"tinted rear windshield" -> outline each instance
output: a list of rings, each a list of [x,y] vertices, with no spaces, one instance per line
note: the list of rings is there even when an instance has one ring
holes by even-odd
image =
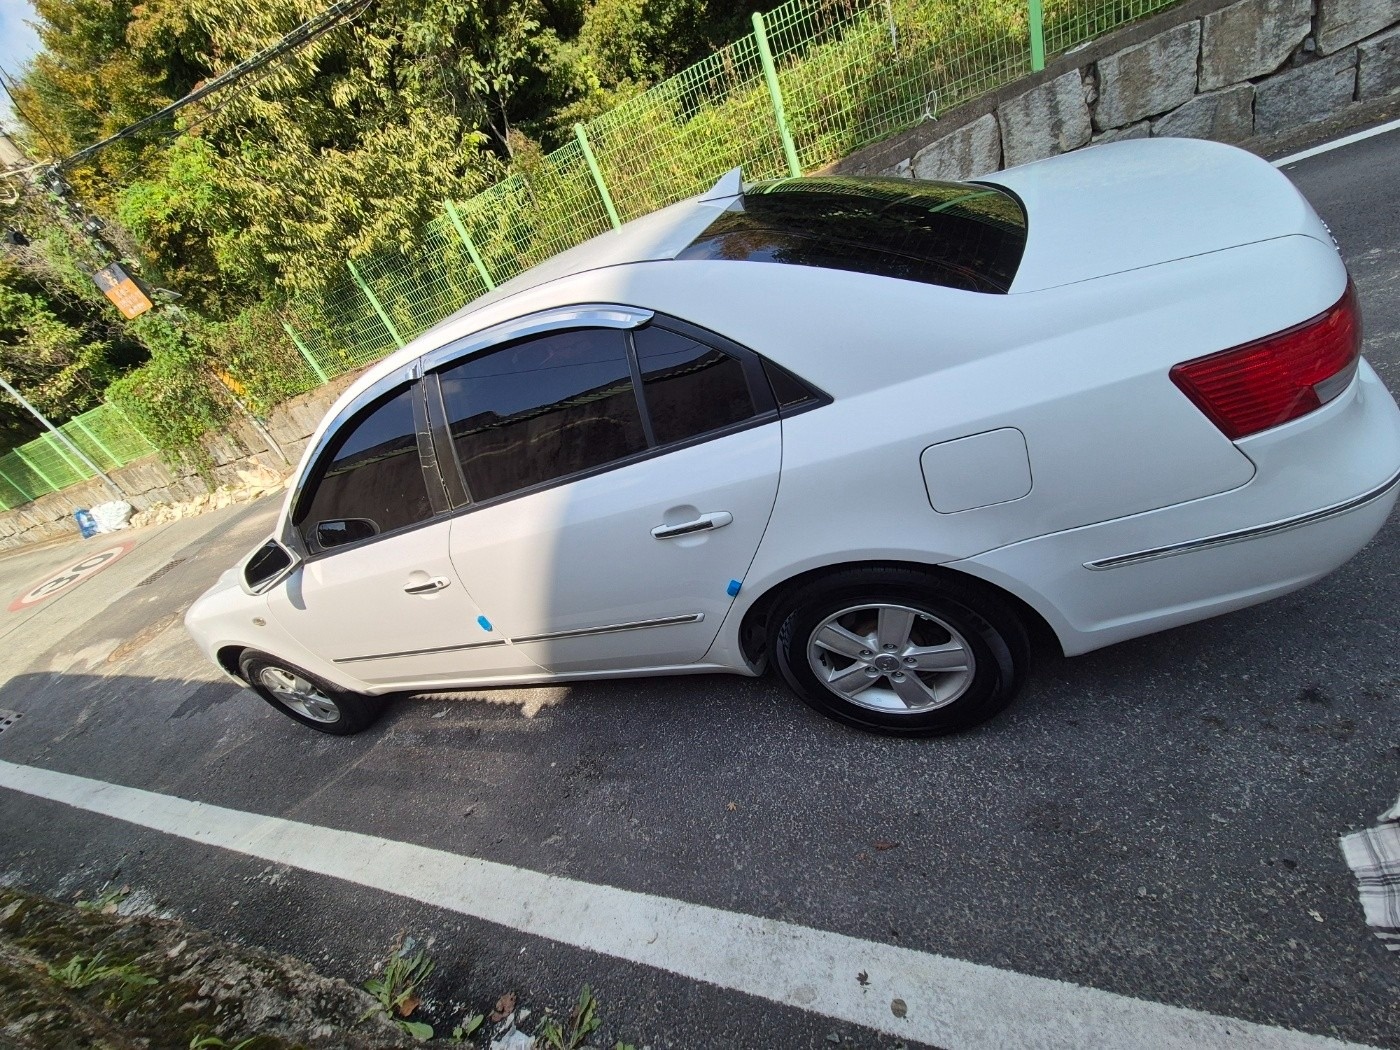
[[[915,181],[901,178],[815,177],[760,183],[750,187],[676,258],[763,261],[851,271],[985,293],[1006,293],[1015,277],[1026,243],[1026,215],[1019,201],[1012,194],[992,186],[963,183]]]

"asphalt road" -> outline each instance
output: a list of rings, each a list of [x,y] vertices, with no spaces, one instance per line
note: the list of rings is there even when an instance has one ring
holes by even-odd
[[[65,593],[0,619],[0,708],[24,716],[0,735],[0,759],[237,809],[407,842],[587,882],[687,901],[1216,1014],[1383,1046],[1400,1046],[1400,966],[1366,930],[1336,836],[1369,823],[1400,791],[1399,520],[1335,575],[1301,592],[1252,609],[1069,660],[1045,654],[1012,710],[977,731],[937,741],[886,740],[843,729],[792,700],[777,681],[700,676],[401,700],[372,731],[341,741],[304,731],[205,666],[174,620],[205,585],[266,532],[276,508],[268,502],[129,536],[138,543],[122,560]],[[402,931],[429,943],[439,964],[426,1009],[446,1032],[465,1003],[478,1009],[512,988],[530,1005],[564,1007],[584,982],[598,991],[605,1024],[594,1042],[696,1048],[896,1046],[900,1038],[799,1009],[521,933],[394,895],[194,843],[0,788],[0,879],[63,896],[112,881],[132,885],[134,902],[308,961],[358,983]],[[1400,381],[1400,130],[1286,168],[1329,223],[1354,273],[1366,321],[1368,357],[1395,391]],[[0,558],[0,599],[8,600],[105,540]]]

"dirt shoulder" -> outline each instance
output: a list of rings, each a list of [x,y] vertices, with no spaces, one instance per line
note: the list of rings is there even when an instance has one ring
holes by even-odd
[[[0,1045],[25,1050],[65,1050],[71,1048],[186,1050],[193,1045],[230,1048],[252,1038],[243,1050],[410,1047],[415,1041],[379,1013],[375,999],[344,981],[321,976],[301,961],[226,941],[176,920],[117,915],[99,907],[85,910],[13,889],[0,890]]]

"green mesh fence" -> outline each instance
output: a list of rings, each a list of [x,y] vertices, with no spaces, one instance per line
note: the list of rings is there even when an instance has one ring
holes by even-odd
[[[282,316],[301,344],[269,356],[260,338],[245,360],[227,362],[230,373],[259,403],[376,361],[399,345],[389,326],[408,341],[463,305],[540,262],[609,229],[612,224],[579,142],[573,142],[455,207],[460,226],[447,211],[420,230],[415,246],[354,260],[363,287],[347,269],[323,293],[290,303]],[[927,120],[1031,72],[1029,0],[791,0],[762,18],[789,133],[804,172],[832,163],[863,146]],[[778,111],[766,80],[759,39],[750,34],[588,124],[583,130],[619,216],[625,222],[702,191],[728,170],[739,165],[751,181],[789,174]],[[1043,54],[1055,55],[1171,5],[1177,0],[1043,0]],[[43,438],[0,458],[0,502],[9,507],[87,476],[86,469]],[[151,451],[139,433],[106,406],[66,424],[63,431],[104,469]],[[275,359],[278,383],[259,381]]]
[[[0,507],[11,509],[94,476],[93,471],[59,440],[47,434],[0,456]],[[63,424],[59,429],[80,451],[105,471],[115,469],[154,452],[154,448],[114,405],[104,404]]]
[[[1172,6],[1180,0],[1110,0],[1096,3],[1083,0],[1044,0],[1044,33],[1046,54],[1057,54],[1104,35],[1122,26]]]

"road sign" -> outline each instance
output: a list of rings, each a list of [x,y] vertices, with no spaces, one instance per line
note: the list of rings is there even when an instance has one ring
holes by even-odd
[[[129,319],[139,316],[153,307],[153,303],[120,265],[113,263],[96,272],[93,276],[94,283],[122,312]]]

